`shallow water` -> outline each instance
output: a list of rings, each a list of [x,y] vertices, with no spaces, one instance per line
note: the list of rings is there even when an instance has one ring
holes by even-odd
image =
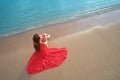
[[[68,0],[70,1],[66,0],[0,0],[0,37],[8,36],[11,35],[25,31],[38,27],[43,27],[46,25],[63,22],[68,21],[72,19],[82,18],[87,17],[93,15],[99,14],[110,11],[118,9],[120,9],[120,0]],[[40,26],[35,26],[38,25]]]

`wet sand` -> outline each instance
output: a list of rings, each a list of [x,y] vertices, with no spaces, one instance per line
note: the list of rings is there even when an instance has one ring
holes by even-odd
[[[0,80],[57,80],[108,80],[119,80],[120,78],[120,68],[119,70],[120,64],[120,41],[120,15],[120,10],[110,12],[99,15],[92,16],[87,18],[74,20],[68,22],[51,25],[44,28],[41,28],[29,31],[23,33],[0,39]],[[34,33],[40,33],[42,32],[46,32],[51,34],[52,36],[49,42],[49,47],[66,47],[68,50],[68,56],[66,60],[63,64],[58,67],[48,70],[44,71],[44,72],[33,75],[28,75],[26,71],[26,65],[34,50],[33,48],[32,41],[32,37]]]

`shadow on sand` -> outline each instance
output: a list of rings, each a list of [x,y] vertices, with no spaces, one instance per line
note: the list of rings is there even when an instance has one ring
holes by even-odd
[[[26,69],[24,69],[21,73],[19,77],[18,76],[18,80],[30,80],[31,79],[33,75],[29,75],[26,71]]]

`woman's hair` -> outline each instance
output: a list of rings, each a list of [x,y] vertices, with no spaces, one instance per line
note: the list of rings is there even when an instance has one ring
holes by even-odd
[[[40,51],[40,38],[38,34],[34,34],[33,38],[34,46],[34,47],[36,51]]]

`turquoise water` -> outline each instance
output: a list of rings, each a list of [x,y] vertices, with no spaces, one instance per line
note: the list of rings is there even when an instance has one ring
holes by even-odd
[[[87,17],[93,15],[99,14],[110,11],[117,9],[120,9],[120,0],[0,0],[0,37],[3,37],[15,34],[32,29],[39,27],[43,27],[46,25],[52,24],[59,23],[67,21],[74,19]],[[38,25],[40,26],[37,26]]]

